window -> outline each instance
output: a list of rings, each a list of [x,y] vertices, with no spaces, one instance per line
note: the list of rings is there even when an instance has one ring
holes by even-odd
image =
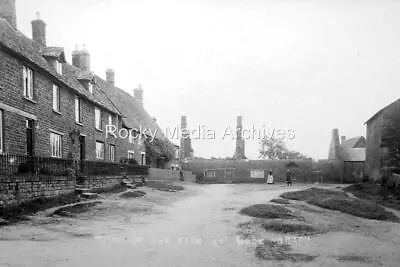
[[[75,119],[76,123],[80,123],[82,122],[81,115],[81,101],[79,97],[77,95],[75,98]]]
[[[3,113],[1,109],[0,111],[0,153],[4,152],[3,151]]]
[[[135,152],[133,151],[128,151],[128,159],[134,159],[134,156]]]
[[[60,91],[58,86],[57,85],[53,85],[53,110],[57,112],[61,111],[60,110]]]
[[[104,143],[102,142],[96,141],[96,159],[104,159]]]
[[[113,119],[112,115],[108,115],[110,116],[107,118],[109,118],[108,123],[108,125],[115,125],[113,123]]]
[[[109,149],[108,151],[109,157],[108,157],[110,161],[114,162],[115,160],[115,145],[109,145]]]
[[[102,126],[101,119],[101,113],[100,109],[96,108],[95,109],[95,125],[96,129],[101,130]]]
[[[62,63],[60,61],[56,60],[55,61],[55,66],[56,72],[61,75],[62,75]]]
[[[62,135],[51,132],[50,135],[51,157],[61,158],[62,156]]]
[[[24,97],[28,98],[29,99],[33,99],[33,85],[34,87],[33,78],[33,70],[25,66],[23,68],[23,76],[24,82],[23,80],[24,88]]]
[[[88,84],[88,90],[92,95],[93,93],[93,84],[94,83],[90,82]]]

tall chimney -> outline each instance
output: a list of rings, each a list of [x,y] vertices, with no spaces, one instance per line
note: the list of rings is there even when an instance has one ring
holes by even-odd
[[[77,46],[76,44],[75,49],[72,53],[72,62],[75,67],[79,68],[84,71],[90,71],[90,55],[84,44],[83,47],[80,51],[78,44]]]
[[[107,69],[106,72],[106,81],[110,84],[114,86],[115,84],[115,73],[113,69]]]
[[[342,159],[341,146],[340,147],[339,133],[338,129],[333,129],[332,132],[331,144],[330,145],[328,157],[329,160],[340,160]]]
[[[143,91],[142,86],[143,85],[139,84],[138,88],[134,89],[134,97],[141,106],[143,107]]]
[[[187,124],[187,117],[185,116],[181,116],[181,128],[182,130],[186,130]]]
[[[17,29],[16,16],[16,11],[15,0],[0,0],[0,17],[8,21],[11,26],[15,29]]]
[[[346,140],[346,136],[341,136],[341,144],[343,144]]]
[[[40,12],[37,12],[36,15],[36,19],[31,22],[32,24],[32,39],[37,42],[44,46],[46,46],[46,25],[44,21],[40,18]]]
[[[235,159],[245,159],[245,143],[242,137],[242,126],[243,128],[242,121],[242,116],[237,116],[237,120],[236,137],[236,148],[234,156]]]

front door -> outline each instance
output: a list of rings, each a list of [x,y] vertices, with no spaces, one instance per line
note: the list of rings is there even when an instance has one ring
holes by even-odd
[[[85,153],[86,155],[85,146],[85,138],[84,136],[80,136],[79,138],[80,148],[80,160],[81,162],[85,160],[86,156]]]
[[[34,154],[34,121],[30,119],[27,119],[26,122],[26,136],[27,154],[29,156],[33,156]]]

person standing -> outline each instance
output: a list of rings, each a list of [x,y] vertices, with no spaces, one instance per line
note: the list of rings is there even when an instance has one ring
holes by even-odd
[[[286,182],[288,186],[292,186],[292,174],[290,170],[291,169],[288,169],[286,175]]]
[[[267,184],[274,184],[274,181],[273,174],[272,170],[270,170],[267,177]]]

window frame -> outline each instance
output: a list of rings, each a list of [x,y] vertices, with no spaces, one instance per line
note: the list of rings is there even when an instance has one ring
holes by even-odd
[[[55,60],[55,69],[57,73],[57,74],[62,75],[63,73],[63,66],[61,62],[59,60]]]
[[[95,128],[100,131],[102,131],[102,116],[100,108],[96,107],[95,108]],[[98,115],[97,117],[97,113],[98,111]]]
[[[52,96],[52,108],[54,112],[60,113],[60,108],[61,104],[60,97],[60,87],[58,85],[54,84],[53,83]]]
[[[135,154],[135,151],[131,150],[129,150],[128,152],[127,150],[128,156],[128,161],[130,159],[134,159],[135,157],[134,158]],[[132,157],[130,157],[131,154]]]
[[[28,99],[30,100],[34,100],[34,70],[25,65],[23,65],[23,96]]]
[[[62,158],[63,152],[63,141],[62,139],[63,135],[50,131],[50,153],[52,158]],[[54,148],[55,148],[53,151],[53,140],[54,142],[57,140],[55,138],[59,138],[59,142],[58,144],[56,143],[54,144]],[[59,151],[57,152],[57,147]],[[58,146],[58,147],[55,146],[59,145]],[[54,138],[52,138],[53,136]]]
[[[116,146],[113,144],[109,144],[108,147],[108,157],[109,161],[114,162],[115,162],[116,152]]]
[[[104,160],[105,156],[105,143],[100,141],[96,141],[96,159],[99,160]],[[98,144],[101,145],[102,145],[102,150],[101,157],[99,157],[100,155],[98,152]]]
[[[74,101],[74,106],[75,112],[74,110],[75,116],[75,122],[79,124],[82,124],[82,109],[81,98],[79,96],[75,96]]]

